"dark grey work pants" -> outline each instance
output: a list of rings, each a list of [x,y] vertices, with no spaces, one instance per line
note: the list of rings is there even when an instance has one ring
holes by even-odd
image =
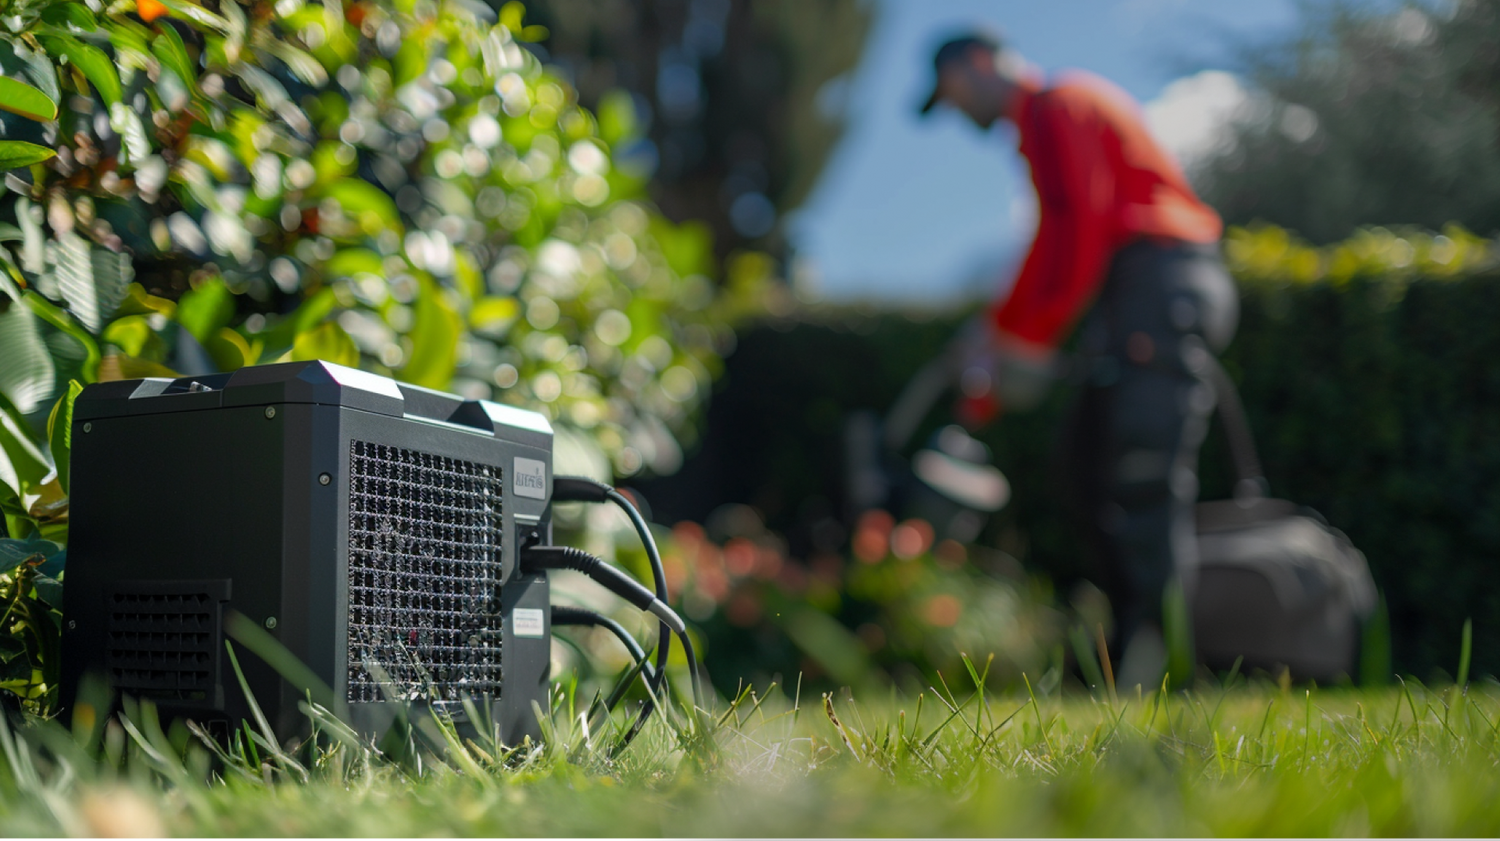
[[[1216,399],[1211,386],[1201,378],[1203,354],[1220,352],[1231,340],[1238,320],[1238,294],[1214,246],[1139,241],[1117,251],[1098,299],[1084,321],[1080,338],[1082,391],[1067,429],[1064,449],[1076,512],[1102,569],[1116,619],[1117,655],[1143,622],[1160,622],[1163,592],[1175,574],[1190,597],[1198,561],[1193,509],[1198,495],[1197,458]]]

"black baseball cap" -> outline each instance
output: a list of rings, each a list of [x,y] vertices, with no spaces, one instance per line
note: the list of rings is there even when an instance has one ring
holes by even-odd
[[[933,63],[935,78],[932,92],[923,105],[919,109],[919,114],[924,115],[931,111],[941,99],[939,91],[939,78],[945,65],[967,54],[970,49],[980,48],[992,53],[999,53],[1003,48],[1003,44],[999,37],[992,33],[981,31],[971,31],[954,36],[940,45],[934,54]]]

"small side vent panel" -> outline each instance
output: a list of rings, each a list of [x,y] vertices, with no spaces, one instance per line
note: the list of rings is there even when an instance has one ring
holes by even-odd
[[[348,702],[367,703],[395,699],[433,702],[457,701],[465,697],[499,697],[501,690],[502,468],[359,440],[351,441],[348,540]]]
[[[169,702],[212,705],[222,704],[222,690],[219,682],[218,653],[222,648],[223,603],[230,597],[230,582],[226,579],[197,580],[121,581],[106,595],[107,643],[106,667],[115,690],[131,696]]]

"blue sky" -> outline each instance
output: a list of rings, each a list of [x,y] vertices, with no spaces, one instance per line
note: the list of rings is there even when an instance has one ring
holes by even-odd
[[[931,51],[949,32],[980,22],[999,29],[1032,62],[1049,72],[1062,68],[1081,68],[1107,76],[1143,102],[1156,99],[1170,82],[1201,70],[1232,66],[1231,43],[1287,32],[1298,20],[1295,0],[890,0],[876,0],[876,25],[849,92],[847,129],[815,192],[791,223],[803,273],[810,271],[819,293],[828,298],[940,302],[1000,290],[1030,236],[1033,201],[1025,169],[1014,152],[1014,136],[1005,128],[985,135],[950,112],[925,121],[915,117],[915,106],[931,88]]]

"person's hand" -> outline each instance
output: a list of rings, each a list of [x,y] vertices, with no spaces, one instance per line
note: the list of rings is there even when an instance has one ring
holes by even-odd
[[[997,388],[999,347],[996,340],[995,330],[986,314],[982,313],[970,319],[961,329],[950,345],[949,356],[959,394],[953,409],[957,421],[968,430],[973,432],[996,420],[1003,411]]]
[[[963,327],[950,345],[949,354],[960,396],[953,408],[958,421],[972,431],[994,421],[1004,409],[1027,410],[1040,403],[1055,378],[1055,350],[997,331],[987,312],[973,318]]]

